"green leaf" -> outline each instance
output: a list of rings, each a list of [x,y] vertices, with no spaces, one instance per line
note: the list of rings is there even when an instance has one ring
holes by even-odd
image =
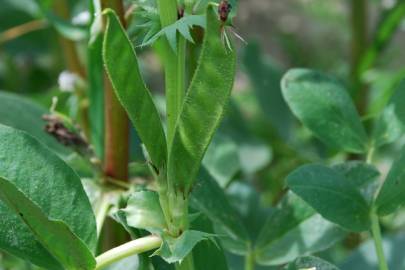
[[[60,34],[65,37],[74,41],[79,41],[84,40],[87,36],[88,32],[85,26],[79,26],[75,25],[68,21],[56,15],[52,11],[52,2],[47,0],[34,0],[37,4],[43,15],[58,32]]]
[[[371,203],[374,199],[375,193],[379,186],[379,182],[375,180],[377,180],[380,174],[378,170],[373,165],[369,164],[359,161],[350,161],[343,163],[332,166],[332,169],[339,173],[344,175],[345,178],[359,190],[367,202]]]
[[[230,203],[240,216],[244,226],[249,234],[249,238],[252,243],[256,242],[256,241],[261,230],[268,217],[274,210],[274,208],[265,207],[262,202],[262,198],[261,194],[257,191],[253,185],[248,182],[248,180],[243,181],[239,181],[235,180],[226,189],[226,193],[228,200]],[[232,250],[227,240],[225,239],[221,239],[223,245],[225,249]],[[217,234],[222,235],[221,230],[217,230]]]
[[[164,237],[163,243],[160,249],[155,252],[154,255],[160,255],[166,262],[171,263],[180,262],[191,252],[195,245],[202,241],[207,240],[216,241],[212,238],[216,235],[199,231],[190,230],[186,230],[177,238],[172,238],[168,236]]]
[[[122,211],[125,213],[128,225],[135,228],[144,229],[149,231],[152,233],[157,233],[161,234],[166,227],[164,215],[159,202],[159,198],[157,193],[152,191],[139,191],[132,194],[128,201],[127,207]]]
[[[227,270],[228,268],[226,258],[223,250],[218,244],[211,241],[200,241],[193,249],[193,257],[195,268],[197,270],[215,269],[216,270]],[[200,215],[196,220],[192,222],[191,227],[193,230],[197,230],[206,232],[210,233],[214,233],[214,230],[212,224],[206,216]]]
[[[305,257],[299,258],[285,267],[284,270],[338,270],[340,269],[333,265],[328,262],[316,257],[308,256],[310,257]],[[353,269],[355,268],[350,268]]]
[[[10,181],[0,177],[0,200],[4,202],[13,212],[21,218],[21,221],[25,223],[35,237],[42,245],[65,269],[80,270],[93,270],[95,266],[95,258],[87,247],[70,229],[63,221],[52,219],[43,212],[40,207],[33,202]],[[26,180],[30,180],[28,177]]]
[[[397,210],[405,205],[405,147],[403,147],[400,152],[399,156],[394,162],[379,193],[375,202],[375,206],[379,215],[387,215]]]
[[[42,116],[48,113],[48,111],[30,100],[20,96],[2,91],[0,91],[0,123],[11,127],[25,131],[50,148],[60,155],[67,156],[70,151],[59,143],[56,139],[44,131],[45,122],[42,120]]]
[[[248,42],[250,43],[245,48],[243,60],[244,66],[248,75],[256,97],[261,109],[271,124],[277,131],[280,136],[287,139],[289,137],[293,122],[293,117],[285,101],[282,96],[280,84],[279,83],[282,77],[281,69],[276,67],[276,65],[269,60],[262,52],[258,44]]]
[[[320,165],[304,165],[287,176],[287,183],[291,190],[299,196],[325,218],[345,228],[350,231],[358,232],[363,231],[368,229],[370,225],[369,214],[369,206],[356,187],[341,174],[330,168]]]
[[[190,200],[191,206],[206,215],[211,221],[214,224],[216,233],[222,236],[221,238],[226,240],[229,251],[236,254],[245,254],[248,249],[249,241],[248,234],[240,218],[230,204],[221,188],[206,172],[202,171],[201,175],[199,176],[199,180],[196,184],[191,195]]]
[[[368,139],[355,107],[349,95],[343,85],[335,79],[319,72],[305,69],[293,69],[286,73],[282,80],[282,89],[284,97],[293,112],[300,121],[315,134],[318,138],[331,147],[353,153],[364,153],[367,148]]]
[[[370,164],[360,161],[350,161],[335,165],[332,168],[337,172],[343,174],[346,179],[356,187],[363,187],[369,183],[375,180],[380,174],[376,167]]]
[[[103,38],[101,32],[102,24],[100,16],[95,16],[95,14],[99,14],[101,8],[97,2],[98,1],[91,0],[91,8],[90,12],[92,15],[91,37],[88,43],[87,52],[87,66],[88,88],[89,110],[88,112],[89,116],[90,132],[91,142],[97,155],[100,160],[103,160],[104,156],[104,80],[102,50]]]
[[[375,146],[379,147],[383,145],[395,142],[403,133],[405,129],[405,79],[398,85],[392,97],[382,112],[379,118],[376,123],[375,127],[373,131],[373,138]]]
[[[209,147],[203,160],[203,165],[207,170],[219,184],[223,187],[227,186],[231,180],[241,168],[238,153],[238,148],[237,144],[228,137],[218,132],[214,137]]]
[[[203,15],[187,15],[182,18],[178,20],[174,23],[170,25],[165,27],[157,33],[151,37],[146,37],[142,44],[140,46],[142,47],[151,45],[157,41],[161,36],[166,36],[170,46],[175,53],[177,50],[177,33],[179,33],[186,39],[190,42],[194,43],[193,39],[191,35],[190,30],[193,26],[199,26],[205,29],[206,25],[205,16]]]
[[[227,50],[221,40],[221,24],[213,8],[209,8],[207,12],[207,27],[198,66],[195,72],[194,77],[187,92],[181,113],[177,121],[173,139],[169,153],[168,177],[168,181],[187,194],[198,173],[202,159],[215,131],[221,120],[232,89],[235,73],[235,52]]]
[[[23,204],[8,192],[3,194],[10,203],[24,215],[29,216],[35,214],[49,220],[51,224],[55,224],[56,230],[70,230],[71,234],[77,237],[86,244],[90,250],[94,250],[97,244],[96,224],[90,203],[84,191],[79,178],[76,173],[46,147],[24,132],[0,125],[0,176],[9,181],[18,192],[18,197],[27,202]],[[35,222],[35,220],[28,220],[24,223],[20,216],[16,214],[4,204],[0,203],[0,248],[20,257],[24,258],[38,265],[53,269],[59,269],[61,264],[67,263],[61,260],[59,265],[55,260],[62,258],[52,256],[52,252],[56,252],[57,246],[63,239],[59,239],[51,246],[47,246],[39,240],[32,224],[26,222]],[[57,222],[62,222],[67,225],[61,225]],[[89,269],[87,268],[71,268],[75,269]],[[50,234],[44,237],[53,237]],[[27,209],[21,209],[23,205]],[[36,229],[42,232],[42,228]]]
[[[157,170],[165,169],[167,152],[165,136],[160,117],[153,101],[151,94],[145,85],[140,72],[137,57],[135,51],[118,18],[112,10],[108,10],[106,13],[108,17],[108,21],[104,38],[103,53],[104,60],[108,74],[116,94],[119,100],[127,112],[136,129],[138,134],[146,148],[150,159]]]
[[[342,229],[330,222],[324,219],[319,215],[301,199],[292,193],[288,193],[283,199],[277,209],[269,217],[262,229],[259,236],[255,249],[257,263],[264,265],[277,265],[289,262],[300,256],[304,256],[327,249],[334,244],[342,239],[346,234]]]

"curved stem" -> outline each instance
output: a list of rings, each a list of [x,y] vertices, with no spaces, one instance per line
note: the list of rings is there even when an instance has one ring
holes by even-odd
[[[380,227],[378,217],[374,210],[373,209],[371,216],[371,230],[374,241],[377,257],[378,257],[379,267],[380,270],[389,270],[388,265],[386,261],[382,245],[382,241]]]
[[[152,250],[157,248],[161,246],[162,241],[160,237],[152,235],[137,239],[117,247],[110,250],[98,256],[96,259],[97,264],[95,270],[99,270],[115,262],[127,257],[137,254]]]

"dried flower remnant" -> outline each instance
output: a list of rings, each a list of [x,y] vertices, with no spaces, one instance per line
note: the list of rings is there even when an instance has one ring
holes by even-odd
[[[45,131],[57,139],[61,143],[66,146],[70,146],[82,148],[87,147],[87,143],[83,137],[79,134],[67,128],[61,119],[55,115],[50,114],[46,115],[43,115],[43,119],[48,123],[45,126]]]
[[[226,0],[222,0],[219,5],[218,8],[218,13],[221,20],[221,21],[225,23],[228,19],[228,17],[232,9],[232,5]]]

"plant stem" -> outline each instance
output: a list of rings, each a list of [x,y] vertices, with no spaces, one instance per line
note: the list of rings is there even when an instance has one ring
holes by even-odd
[[[46,28],[48,25],[47,21],[43,19],[37,19],[11,28],[1,33],[0,34],[0,45],[17,38],[28,33]]]
[[[60,44],[61,44],[64,56],[68,70],[77,74],[84,78],[86,77],[85,71],[80,61],[77,51],[76,46],[74,42],[60,35],[59,34],[60,40]],[[70,14],[68,4],[66,0],[55,1],[54,10],[55,8],[55,13],[59,15],[62,19],[70,20]]]
[[[361,79],[361,75],[359,71],[359,67],[361,63],[365,49],[368,44],[368,35],[367,22],[368,18],[367,13],[367,0],[351,0],[351,15],[352,37],[352,45],[351,52],[352,56],[351,71],[351,78],[354,94],[360,114],[364,114],[367,110],[368,90],[366,86]]]
[[[382,242],[381,234],[378,216],[375,212],[374,209],[371,214],[371,230],[374,241],[377,257],[378,257],[379,267],[380,270],[387,270],[389,269],[386,261],[383,249]]]
[[[370,164],[372,163],[375,150],[375,147],[373,146],[371,146],[367,154],[366,163]]]
[[[182,101],[184,96],[184,92],[179,79],[181,79],[182,75],[178,75],[179,69],[178,64],[179,60],[176,54],[170,46],[166,38],[161,38],[164,45],[164,58],[166,94],[167,120],[167,138],[169,149],[174,132],[176,122],[182,106]],[[162,27],[165,27],[176,22],[178,14],[176,0],[157,0]]]
[[[97,264],[95,270],[101,269],[115,262],[127,257],[137,254],[152,250],[157,248],[161,245],[162,241],[160,237],[152,235],[134,240],[112,249],[98,256],[96,259]]]
[[[129,146],[129,123],[127,115],[117,98],[112,87],[111,83],[106,74],[104,74],[105,90],[105,150],[104,171],[106,176],[109,176],[118,179],[127,180],[128,176]],[[122,24],[125,28],[124,11],[122,0],[101,0],[101,5],[102,9],[109,8],[113,9],[119,17]]]
[[[249,252],[246,254],[245,259],[245,270],[254,270],[255,268],[255,255],[251,249],[251,247],[249,247]]]

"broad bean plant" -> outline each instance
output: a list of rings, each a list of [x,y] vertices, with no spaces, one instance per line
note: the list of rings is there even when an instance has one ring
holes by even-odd
[[[133,1],[128,6],[119,0],[87,1],[91,21],[85,28],[72,24],[46,1],[35,1],[44,19],[58,32],[67,48],[79,40],[85,40],[86,70],[75,69],[76,76],[67,87],[73,88],[67,110],[62,109],[55,97],[49,111],[29,100],[1,91],[0,96],[0,247],[5,256],[24,260],[17,269],[118,270],[136,269],[217,270],[238,269],[339,270],[333,263],[367,238],[373,242],[372,256],[379,270],[392,270],[389,253],[383,244],[382,230],[405,203],[405,148],[396,149],[393,163],[381,168],[375,157],[399,142],[403,135],[405,123],[405,83],[398,83],[366,115],[348,86],[341,80],[323,72],[305,68],[292,68],[283,75],[263,60],[257,47],[244,41],[234,29],[233,20],[238,14],[238,1],[175,0]],[[238,63],[242,63],[273,129],[268,139],[278,145],[271,151],[259,136],[252,135],[231,94],[236,76]],[[146,52],[157,58],[165,81],[162,91],[152,90],[144,67],[151,64],[142,57]],[[276,171],[270,194],[263,203],[257,191],[263,187],[250,184],[256,176],[266,178],[266,168]],[[381,23],[380,32],[387,28],[384,43],[399,24],[398,16],[405,12],[400,1]],[[356,83],[361,84],[361,74],[371,67],[380,48],[373,43],[355,70]],[[295,138],[309,135],[313,141],[295,148],[299,139],[287,140],[287,136]],[[326,152],[321,159],[307,158],[314,147]],[[286,126],[295,120],[294,132],[286,132]],[[273,158],[280,166],[268,167]],[[341,264],[340,269],[350,270],[352,266]],[[270,92],[270,102],[263,104]],[[246,47],[242,56],[240,47]]]

